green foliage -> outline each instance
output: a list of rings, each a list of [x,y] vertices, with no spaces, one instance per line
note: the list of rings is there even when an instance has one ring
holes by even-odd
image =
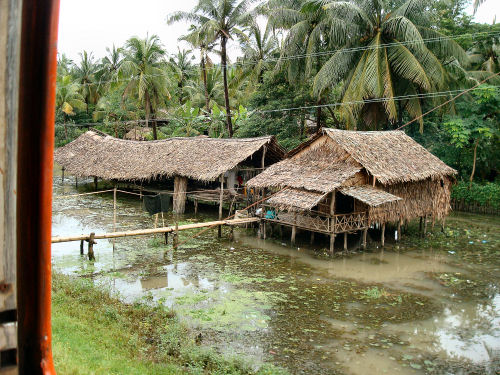
[[[459,201],[463,201],[470,204],[477,204],[481,206],[487,206],[495,208],[500,208],[500,182],[491,183],[479,184],[477,183],[460,182],[452,188],[452,199]]]

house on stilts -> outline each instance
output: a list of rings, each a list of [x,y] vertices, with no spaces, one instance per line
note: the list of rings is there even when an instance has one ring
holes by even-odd
[[[362,248],[366,247],[368,228],[376,226],[381,229],[383,245],[386,223],[395,223],[400,239],[402,222],[421,217],[426,225],[428,220],[444,219],[450,209],[450,190],[456,171],[447,165],[401,131],[372,131],[366,132],[331,129],[325,129],[290,152],[285,159],[271,166],[263,172],[248,181],[247,186],[257,189],[269,198],[264,202],[263,231],[267,222],[292,227],[292,243],[294,243],[297,229],[309,231],[313,237],[315,232],[330,235],[330,252],[333,253],[335,237],[340,234],[344,234],[344,249],[347,249],[347,234],[362,231]]]
[[[156,183],[157,189],[152,191],[170,191],[173,196],[173,211],[184,214],[186,199],[194,200],[197,209],[198,202],[218,203],[221,208],[224,201],[234,201],[234,197],[242,194],[238,187],[270,165],[281,160],[284,156],[285,152],[278,144],[274,136],[251,138],[218,139],[205,137],[195,137],[185,138],[179,137],[153,141],[141,141],[120,139],[95,131],[88,131],[73,141],[55,151],[54,160],[63,167],[64,171],[77,177],[93,177],[97,185],[97,178],[124,184],[128,187],[135,187],[148,191],[144,184]]]

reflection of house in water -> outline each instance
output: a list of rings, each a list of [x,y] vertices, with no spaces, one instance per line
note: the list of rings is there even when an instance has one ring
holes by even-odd
[[[173,209],[178,213],[184,213],[186,199],[194,200],[196,208],[198,201],[220,203],[221,197],[220,191],[223,187],[222,201],[232,202],[237,193],[235,189],[270,165],[282,159],[285,151],[278,145],[274,136],[251,138],[216,139],[207,137],[171,138],[155,141],[140,141],[119,139],[92,131],[88,131],[72,142],[55,150],[55,161],[61,165],[65,171],[78,177],[91,177],[121,182],[140,184],[143,191],[169,191],[173,193],[174,200]],[[150,185],[144,187],[144,182]]]
[[[165,274],[160,276],[142,277],[140,279],[141,286],[143,290],[152,290],[157,289],[164,288],[168,287],[168,273]]]
[[[248,182],[249,187],[269,190],[267,194],[276,193],[265,202],[264,221],[292,227],[292,243],[297,229],[330,235],[330,249],[332,253],[336,234],[344,233],[344,248],[347,248],[347,234],[363,230],[363,246],[366,247],[367,229],[377,223],[382,229],[382,243],[386,223],[396,223],[399,236],[402,221],[420,217],[427,223],[427,218],[442,219],[448,214],[450,207],[450,189],[455,171],[425,149],[402,131],[383,131],[363,132],[325,129],[309,140],[290,152],[288,158],[271,166]]]

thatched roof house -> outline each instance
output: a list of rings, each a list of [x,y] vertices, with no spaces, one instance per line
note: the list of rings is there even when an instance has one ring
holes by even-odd
[[[255,188],[283,189],[269,199],[266,203],[282,210],[313,213],[326,217],[332,217],[339,214],[363,213],[366,217],[366,222],[353,227],[347,226],[342,227],[331,225],[323,228],[322,232],[349,231],[365,227],[371,223],[399,222],[403,220],[430,215],[435,218],[442,218],[448,213],[450,206],[450,188],[455,171],[425,149],[402,131],[381,131],[365,132],[324,129],[319,134],[290,152],[288,158],[271,166],[267,170],[248,181],[248,186]]]
[[[159,178],[170,178],[183,179],[181,186],[185,192],[188,179],[206,182],[215,181],[223,175],[241,165],[261,171],[264,167],[283,159],[284,151],[278,144],[273,136],[241,139],[236,138],[228,139],[218,139],[203,137],[180,138],[180,137],[154,141],[139,141],[118,139],[110,136],[104,136],[92,131],[88,131],[70,143],[60,148],[55,151],[55,161],[63,167],[68,172],[78,177],[97,177],[102,179],[124,181],[151,180]]]
[[[129,131],[125,134],[124,139],[131,140],[137,140],[142,141],[147,140],[148,136],[152,135],[152,128],[146,127],[135,126]]]

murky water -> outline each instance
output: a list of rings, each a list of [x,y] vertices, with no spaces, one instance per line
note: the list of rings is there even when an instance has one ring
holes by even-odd
[[[60,272],[90,277],[98,283],[110,286],[126,303],[141,298],[173,307],[186,322],[201,332],[204,343],[216,346],[223,352],[244,354],[258,361],[270,361],[287,368],[294,374],[493,374],[500,370],[500,297],[499,290],[500,262],[498,258],[500,219],[474,215],[457,215],[451,218],[445,234],[436,231],[425,240],[407,236],[400,245],[390,243],[383,251],[374,244],[367,252],[329,259],[320,250],[328,245],[319,238],[313,246],[306,245],[308,238],[299,239],[299,249],[280,239],[258,240],[251,230],[236,230],[234,240],[216,239],[216,230],[210,230],[173,251],[170,243],[163,245],[163,236],[124,238],[113,241],[101,240],[95,245],[96,261],[92,263],[80,255],[78,242],[53,244],[53,268]],[[53,236],[113,231],[113,203],[111,194],[54,199]],[[154,227],[154,220],[142,211],[138,197],[118,195],[117,230]],[[54,186],[54,196],[76,193],[71,177],[63,187],[56,176]],[[214,209],[203,207],[204,214],[195,218],[188,213],[181,219],[186,222],[214,219],[217,214]],[[181,232],[180,241],[184,240],[197,232]],[[173,217],[165,215],[165,223],[172,223]]]

